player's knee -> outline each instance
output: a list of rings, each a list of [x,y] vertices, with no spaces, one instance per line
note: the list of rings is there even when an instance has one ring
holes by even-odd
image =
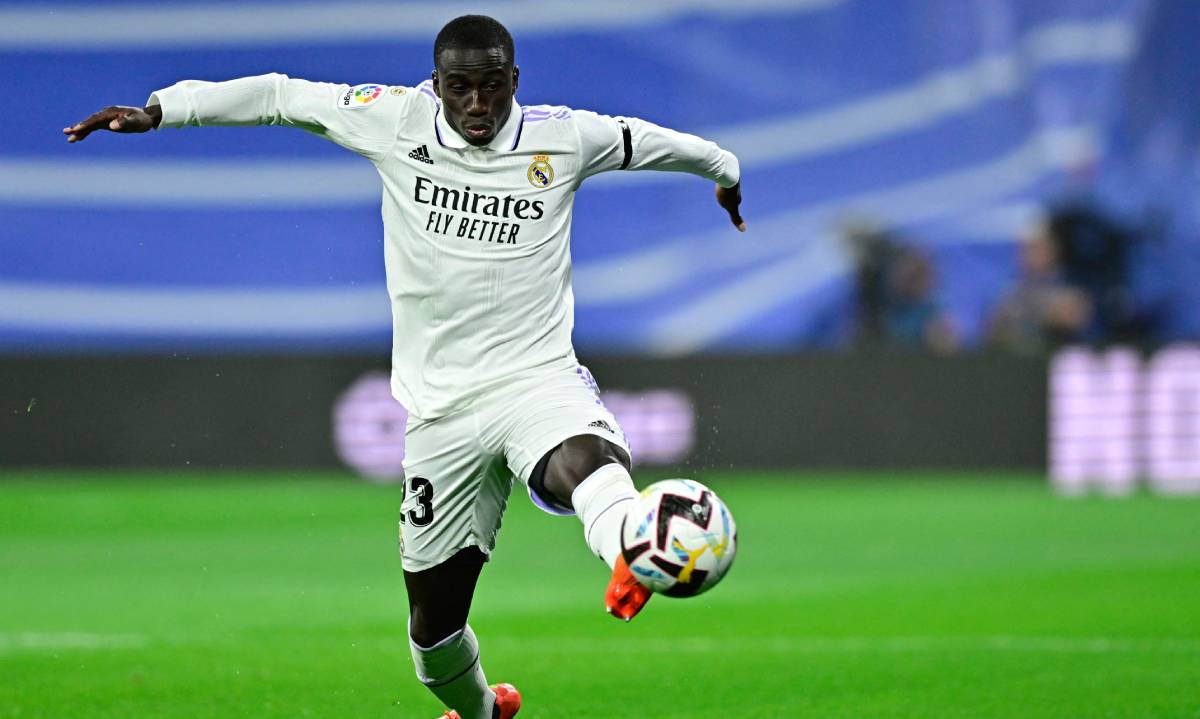
[[[467,623],[470,604],[460,596],[450,597],[445,595],[441,598],[429,597],[410,602],[409,634],[413,642],[422,647],[433,647],[462,629]]]
[[[459,617],[443,612],[439,612],[433,607],[427,607],[412,606],[410,612],[409,636],[414,644],[426,648],[434,647],[461,630],[466,624],[467,618],[465,614]]]
[[[618,463],[630,469],[630,461],[627,453],[619,446],[601,437],[593,435],[579,435],[566,440],[554,450],[547,465],[544,480],[544,487],[555,499],[569,507],[574,489],[598,469],[609,464]]]

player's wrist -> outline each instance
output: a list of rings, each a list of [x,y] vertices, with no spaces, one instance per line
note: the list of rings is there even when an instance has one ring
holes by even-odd
[[[151,127],[154,129],[158,129],[161,123],[163,115],[161,104],[146,105],[143,110],[151,119]]]

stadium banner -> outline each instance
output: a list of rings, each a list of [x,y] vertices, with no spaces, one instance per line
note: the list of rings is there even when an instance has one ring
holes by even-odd
[[[1200,21],[1200,4],[1115,0],[1002,0],[971,4],[955,0],[780,0],[621,2],[520,2],[494,6],[515,35],[522,80],[517,99],[637,117],[711,138],[740,156],[749,233],[734,232],[703,181],[676,173],[609,173],[586,182],[578,196],[573,233],[578,347],[588,352],[670,354],[843,346],[855,311],[854,263],[842,233],[848,217],[881,223],[929,254],[938,278],[937,297],[968,347],[984,342],[989,314],[1018,276],[1017,239],[1047,200],[1083,193],[1134,223],[1155,216],[1166,235],[1137,252],[1164,254],[1135,299],[1165,307],[1163,335],[1191,337],[1200,331],[1196,261],[1195,145],[1199,134],[1194,29]],[[368,162],[298,130],[282,128],[189,128],[133,137],[99,135],[70,146],[56,130],[106,105],[143,103],[151,91],[185,79],[219,80],[271,72],[317,81],[413,86],[429,77],[431,41],[443,21],[479,5],[459,2],[304,3],[281,14],[272,2],[0,2],[0,79],[22,103],[0,141],[0,351],[372,352],[386,349],[391,327],[383,275],[379,180]]]
[[[950,358],[889,354],[736,355],[669,359],[606,356],[584,359],[600,386],[600,396],[623,426],[639,467],[691,470],[742,468],[883,469],[1043,469],[1046,461],[1046,361],[997,355]],[[182,355],[0,358],[0,466],[79,467],[348,469],[384,482],[399,477],[406,413],[388,394],[387,356],[379,355]]]
[[[1049,427],[1049,474],[1055,488],[1070,496],[1092,491],[1113,495],[1129,494],[1144,484],[1161,495],[1200,494],[1200,346],[1182,344],[1164,347],[1145,355],[1129,347],[1112,347],[1100,351],[1078,346],[1059,351],[1050,365],[1048,421]]]

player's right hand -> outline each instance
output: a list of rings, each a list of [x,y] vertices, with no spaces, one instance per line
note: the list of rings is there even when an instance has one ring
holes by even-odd
[[[72,126],[62,129],[70,143],[81,141],[96,130],[106,130],[122,133],[144,133],[158,126],[162,116],[161,107],[156,104],[145,108],[118,106],[111,106],[95,113]]]

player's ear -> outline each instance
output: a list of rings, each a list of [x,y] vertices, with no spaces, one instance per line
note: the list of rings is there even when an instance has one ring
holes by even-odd
[[[441,95],[440,90],[440,86],[438,74],[436,70],[431,73],[432,88],[435,94],[440,98]]]
[[[519,84],[519,67],[514,65],[512,79],[513,90],[515,94]]]

